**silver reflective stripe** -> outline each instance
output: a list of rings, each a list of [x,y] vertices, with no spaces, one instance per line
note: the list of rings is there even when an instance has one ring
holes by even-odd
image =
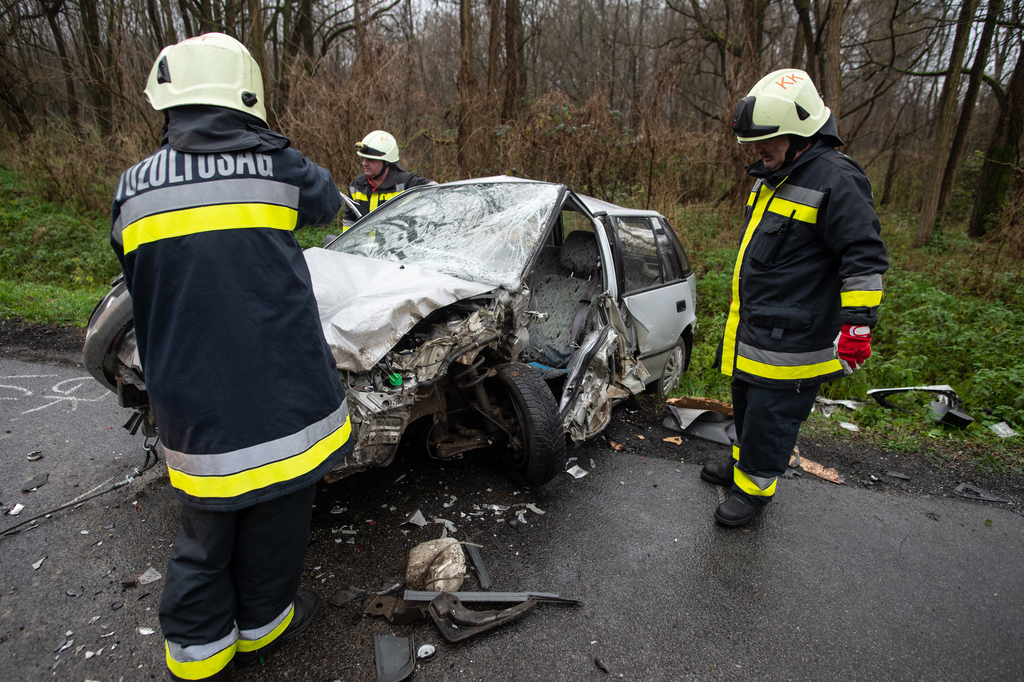
[[[396,190],[399,192],[405,191],[406,187],[405,183],[399,183],[397,184],[396,185]]]
[[[738,354],[745,358],[773,366],[802,366],[816,364],[836,359],[835,352],[833,347],[816,351],[797,353],[789,353],[764,350],[739,342],[737,346]]]
[[[842,291],[877,291],[882,290],[882,274],[867,275],[851,277],[845,279],[842,286]]]
[[[169,653],[172,659],[181,663],[187,663],[207,660],[235,643],[239,637],[239,632],[236,625],[228,635],[214,642],[206,644],[185,646],[166,640]]]
[[[751,475],[743,471],[744,476],[756,485],[757,485],[760,490],[767,490],[777,479],[777,477],[764,478]]]
[[[281,624],[294,608],[294,601],[277,617],[268,624],[258,628],[238,631],[240,640],[253,641],[258,640],[268,635]]]
[[[112,227],[112,236],[116,243],[123,248],[123,235],[122,237],[123,225],[121,215],[119,215]]]
[[[197,207],[239,203],[253,203],[272,204],[297,209],[299,204],[299,187],[272,180],[262,180],[249,178],[221,180],[170,187],[137,195],[123,203],[113,229],[114,238],[120,245],[122,228],[150,215]]]
[[[824,197],[824,193],[814,190],[800,187],[787,184],[783,184],[777,191],[775,195],[778,198],[787,200],[807,206],[815,208],[819,207]]]
[[[293,434],[271,441],[229,452],[216,454],[190,454],[162,448],[168,466],[185,474],[197,476],[227,476],[285,459],[306,451],[344,425],[348,416],[347,403],[343,400],[339,408],[334,412],[323,419]]]

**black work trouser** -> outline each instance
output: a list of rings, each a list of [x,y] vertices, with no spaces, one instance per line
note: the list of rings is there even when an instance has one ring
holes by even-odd
[[[769,502],[774,494],[778,476],[785,472],[802,423],[809,415],[815,401],[820,384],[805,385],[799,389],[772,389],[760,387],[735,378],[732,382],[732,396],[738,448],[734,448],[734,459],[738,455],[738,461],[734,467],[733,491],[755,508],[761,508]]]
[[[265,628],[290,607],[297,593],[308,539],[315,484],[294,493],[233,512],[204,511],[182,506],[180,527],[169,562],[160,608],[160,622],[164,637],[168,642],[184,647],[203,645],[238,637],[237,633]]]

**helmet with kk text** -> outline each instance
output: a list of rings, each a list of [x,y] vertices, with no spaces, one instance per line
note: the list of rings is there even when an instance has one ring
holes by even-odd
[[[208,33],[165,47],[159,54],[151,70],[145,90],[145,94],[153,108],[159,111],[182,105],[213,105],[237,110],[254,116],[266,123],[267,117],[264,101],[264,90],[260,68],[246,47],[240,41],[221,33]]]
[[[804,71],[796,69],[783,69],[771,73],[762,78],[737,105],[733,117],[732,128],[740,144],[749,144],[783,135],[790,135],[809,138],[819,131],[830,119],[831,111],[824,103],[809,75]]]
[[[380,160],[389,163],[397,163],[399,159],[399,151],[397,141],[390,133],[380,130],[376,130],[367,135],[363,140],[355,145],[358,156],[373,160]]]

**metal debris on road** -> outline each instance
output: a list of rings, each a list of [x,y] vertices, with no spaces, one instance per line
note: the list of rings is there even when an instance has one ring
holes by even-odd
[[[28,481],[22,486],[21,491],[24,492],[31,492],[45,485],[48,482],[49,472],[39,474]]]
[[[413,672],[416,662],[414,639],[397,637],[389,635],[376,635],[374,639],[377,682],[399,682],[406,679]]]
[[[416,653],[417,659],[424,662],[432,660],[436,654],[436,648],[433,644],[425,643],[419,647]]]
[[[42,459],[43,455],[41,451],[34,451],[27,454],[26,460],[30,461],[37,461]]]
[[[671,415],[664,419],[663,426],[669,430],[694,436],[723,445],[730,446],[735,440],[735,427],[734,418],[716,409],[683,408],[670,403],[668,404]]]
[[[457,642],[493,629],[501,625],[518,620],[536,609],[537,599],[529,598],[521,603],[503,610],[475,611],[465,608],[455,594],[443,592],[430,601],[428,612],[446,640],[450,642]]]
[[[479,551],[479,545],[475,544],[468,536],[464,545],[476,572],[479,584],[482,590],[488,590],[491,585],[489,574],[483,562],[482,556]]]
[[[532,597],[539,602],[548,602],[575,605],[582,605],[582,601],[575,599],[562,597],[556,593],[527,591],[523,592],[475,592],[468,591],[459,593],[460,601],[468,603],[473,602],[500,603],[520,603]],[[408,602],[430,602],[442,592],[434,591],[422,591],[407,589],[404,593],[404,600]]]
[[[397,597],[375,596],[367,601],[364,608],[364,614],[384,616],[388,621],[397,625],[406,625],[426,618],[426,606],[422,604],[411,604]]]
[[[360,597],[366,593],[355,586],[351,586],[346,590],[338,590],[331,599],[330,603],[335,606],[343,606],[351,601]]]
[[[17,503],[6,513],[11,516],[16,516],[20,514],[24,509],[24,505]]]
[[[571,468],[567,469],[566,473],[571,474],[574,478],[579,479],[589,474],[589,472],[583,469],[577,465],[573,465]]]
[[[886,471],[886,475],[895,478],[906,481],[910,481],[911,479],[909,476],[900,472],[890,470]]]
[[[141,585],[146,585],[157,581],[162,578],[162,574],[152,567],[149,567],[145,572],[138,577],[138,583]]]
[[[995,434],[1001,438],[1006,438],[1018,435],[1008,424],[1007,422],[999,422],[1001,423],[994,424],[989,427]]]
[[[961,498],[1000,503],[1008,503],[1008,500],[997,498],[987,491],[969,483],[961,483],[954,489],[954,493]]]

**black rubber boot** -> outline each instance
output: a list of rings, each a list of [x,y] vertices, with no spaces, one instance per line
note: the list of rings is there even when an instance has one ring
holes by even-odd
[[[751,521],[760,510],[753,507],[748,504],[737,494],[733,494],[724,502],[718,506],[714,514],[715,520],[721,524],[728,527],[739,527],[745,525]]]
[[[308,628],[318,611],[321,600],[316,593],[306,590],[300,590],[294,600],[294,613],[291,621],[283,633],[269,644],[257,650],[249,652],[237,652],[233,660],[237,668],[245,668],[260,662],[270,653],[283,643],[298,636]]]
[[[727,461],[709,462],[704,465],[700,473],[701,479],[712,484],[727,487],[731,487],[733,483],[733,469],[735,461],[731,459]]]

